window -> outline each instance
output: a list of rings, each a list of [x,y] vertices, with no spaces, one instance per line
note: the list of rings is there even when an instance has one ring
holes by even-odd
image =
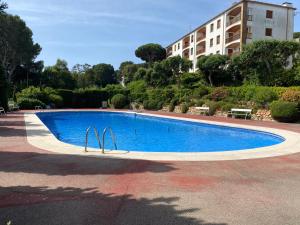
[[[213,39],[214,38],[210,39],[210,47],[213,47]]]
[[[220,54],[220,51],[217,51],[216,54]]]
[[[220,18],[217,22],[217,28],[218,30],[221,26],[221,22]]]
[[[191,37],[191,41],[193,44],[194,40],[194,35],[192,35]]]
[[[272,37],[272,28],[266,28],[265,31],[265,35],[271,37]]]
[[[247,37],[248,39],[252,39],[252,27],[251,26],[247,26]]]
[[[266,18],[271,19],[273,19],[273,11],[269,10],[267,10],[266,13]]]
[[[192,47],[191,49],[191,55],[195,54],[194,53],[194,49]]]
[[[253,21],[253,9],[249,7],[248,9],[248,13],[247,18],[248,16],[248,21]]]
[[[176,51],[176,45],[174,45],[174,51]]]
[[[180,43],[178,43],[178,49],[180,49]]]
[[[214,30],[214,24],[211,24],[210,27],[210,32],[213,32]]]
[[[220,35],[218,35],[217,38],[217,44],[220,44]]]

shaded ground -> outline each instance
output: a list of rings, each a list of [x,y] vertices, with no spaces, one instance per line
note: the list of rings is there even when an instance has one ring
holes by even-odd
[[[0,118],[0,224],[4,224],[10,219],[13,225],[70,224],[78,225],[101,224],[140,225],[144,224],[163,225],[189,224],[194,225],[245,225],[252,224],[269,225],[273,224],[298,225],[300,220],[300,154],[274,158],[236,161],[212,162],[154,162],[138,160],[110,159],[101,159],[78,156],[61,155],[41,150],[29,145],[26,140],[23,113],[16,113]],[[300,126],[283,124],[225,119],[221,118],[200,117],[204,119],[226,120],[228,122],[277,127],[300,132]]]

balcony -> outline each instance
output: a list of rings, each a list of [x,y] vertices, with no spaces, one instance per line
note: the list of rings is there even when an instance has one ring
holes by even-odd
[[[190,55],[189,54],[190,50],[188,49],[187,49],[183,51],[183,57],[187,59],[189,59]]]
[[[237,40],[240,40],[241,36],[240,33],[236,33],[238,34],[235,34],[231,36],[230,35],[227,39],[226,37],[226,44],[230,43]]]
[[[241,15],[240,14],[234,17],[230,17],[228,21],[227,22],[227,27],[240,21],[241,21]]]
[[[197,56],[205,53],[206,51],[206,42],[203,42],[199,43],[196,47],[196,54]]]
[[[185,49],[189,47],[190,45],[190,36],[189,36],[183,39],[183,49]]]
[[[202,28],[197,31],[197,42],[199,42],[205,39],[206,37],[206,27]]]

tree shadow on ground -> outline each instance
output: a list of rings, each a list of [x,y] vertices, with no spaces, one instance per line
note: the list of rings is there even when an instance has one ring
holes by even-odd
[[[154,173],[163,173],[175,170],[171,163],[160,162],[140,160],[109,158],[91,157],[71,155],[30,152],[8,152],[0,151],[0,171],[5,172],[20,172],[36,174],[55,175],[63,176],[72,175],[95,175],[100,174],[111,175],[135,173],[153,172]]]
[[[43,224],[52,225],[65,225],[69,224],[76,225],[227,225],[224,223],[209,223],[199,218],[200,208],[185,208],[179,210],[180,198],[176,197],[143,198],[137,199],[130,195],[119,195],[99,193],[96,188],[81,189],[79,188],[58,188],[52,189],[48,187],[17,186],[15,187],[0,187],[0,223],[2,224],[10,220],[13,225],[39,225]]]

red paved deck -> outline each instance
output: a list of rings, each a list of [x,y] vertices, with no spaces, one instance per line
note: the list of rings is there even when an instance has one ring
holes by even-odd
[[[13,225],[70,224],[77,225],[102,224],[143,225],[147,224],[160,225],[190,224],[195,225],[205,224],[220,225],[248,225],[252,224],[267,225],[275,224],[298,225],[300,220],[300,154],[273,158],[236,161],[212,162],[155,162],[136,160],[108,159],[101,159],[78,156],[60,155],[35,148],[27,143],[23,114],[19,112],[0,118],[0,225],[11,219]],[[300,132],[300,125],[281,124],[269,122],[249,121],[210,117],[200,117],[203,119],[255,125],[280,128]],[[187,117],[200,118],[199,116],[177,115]]]

